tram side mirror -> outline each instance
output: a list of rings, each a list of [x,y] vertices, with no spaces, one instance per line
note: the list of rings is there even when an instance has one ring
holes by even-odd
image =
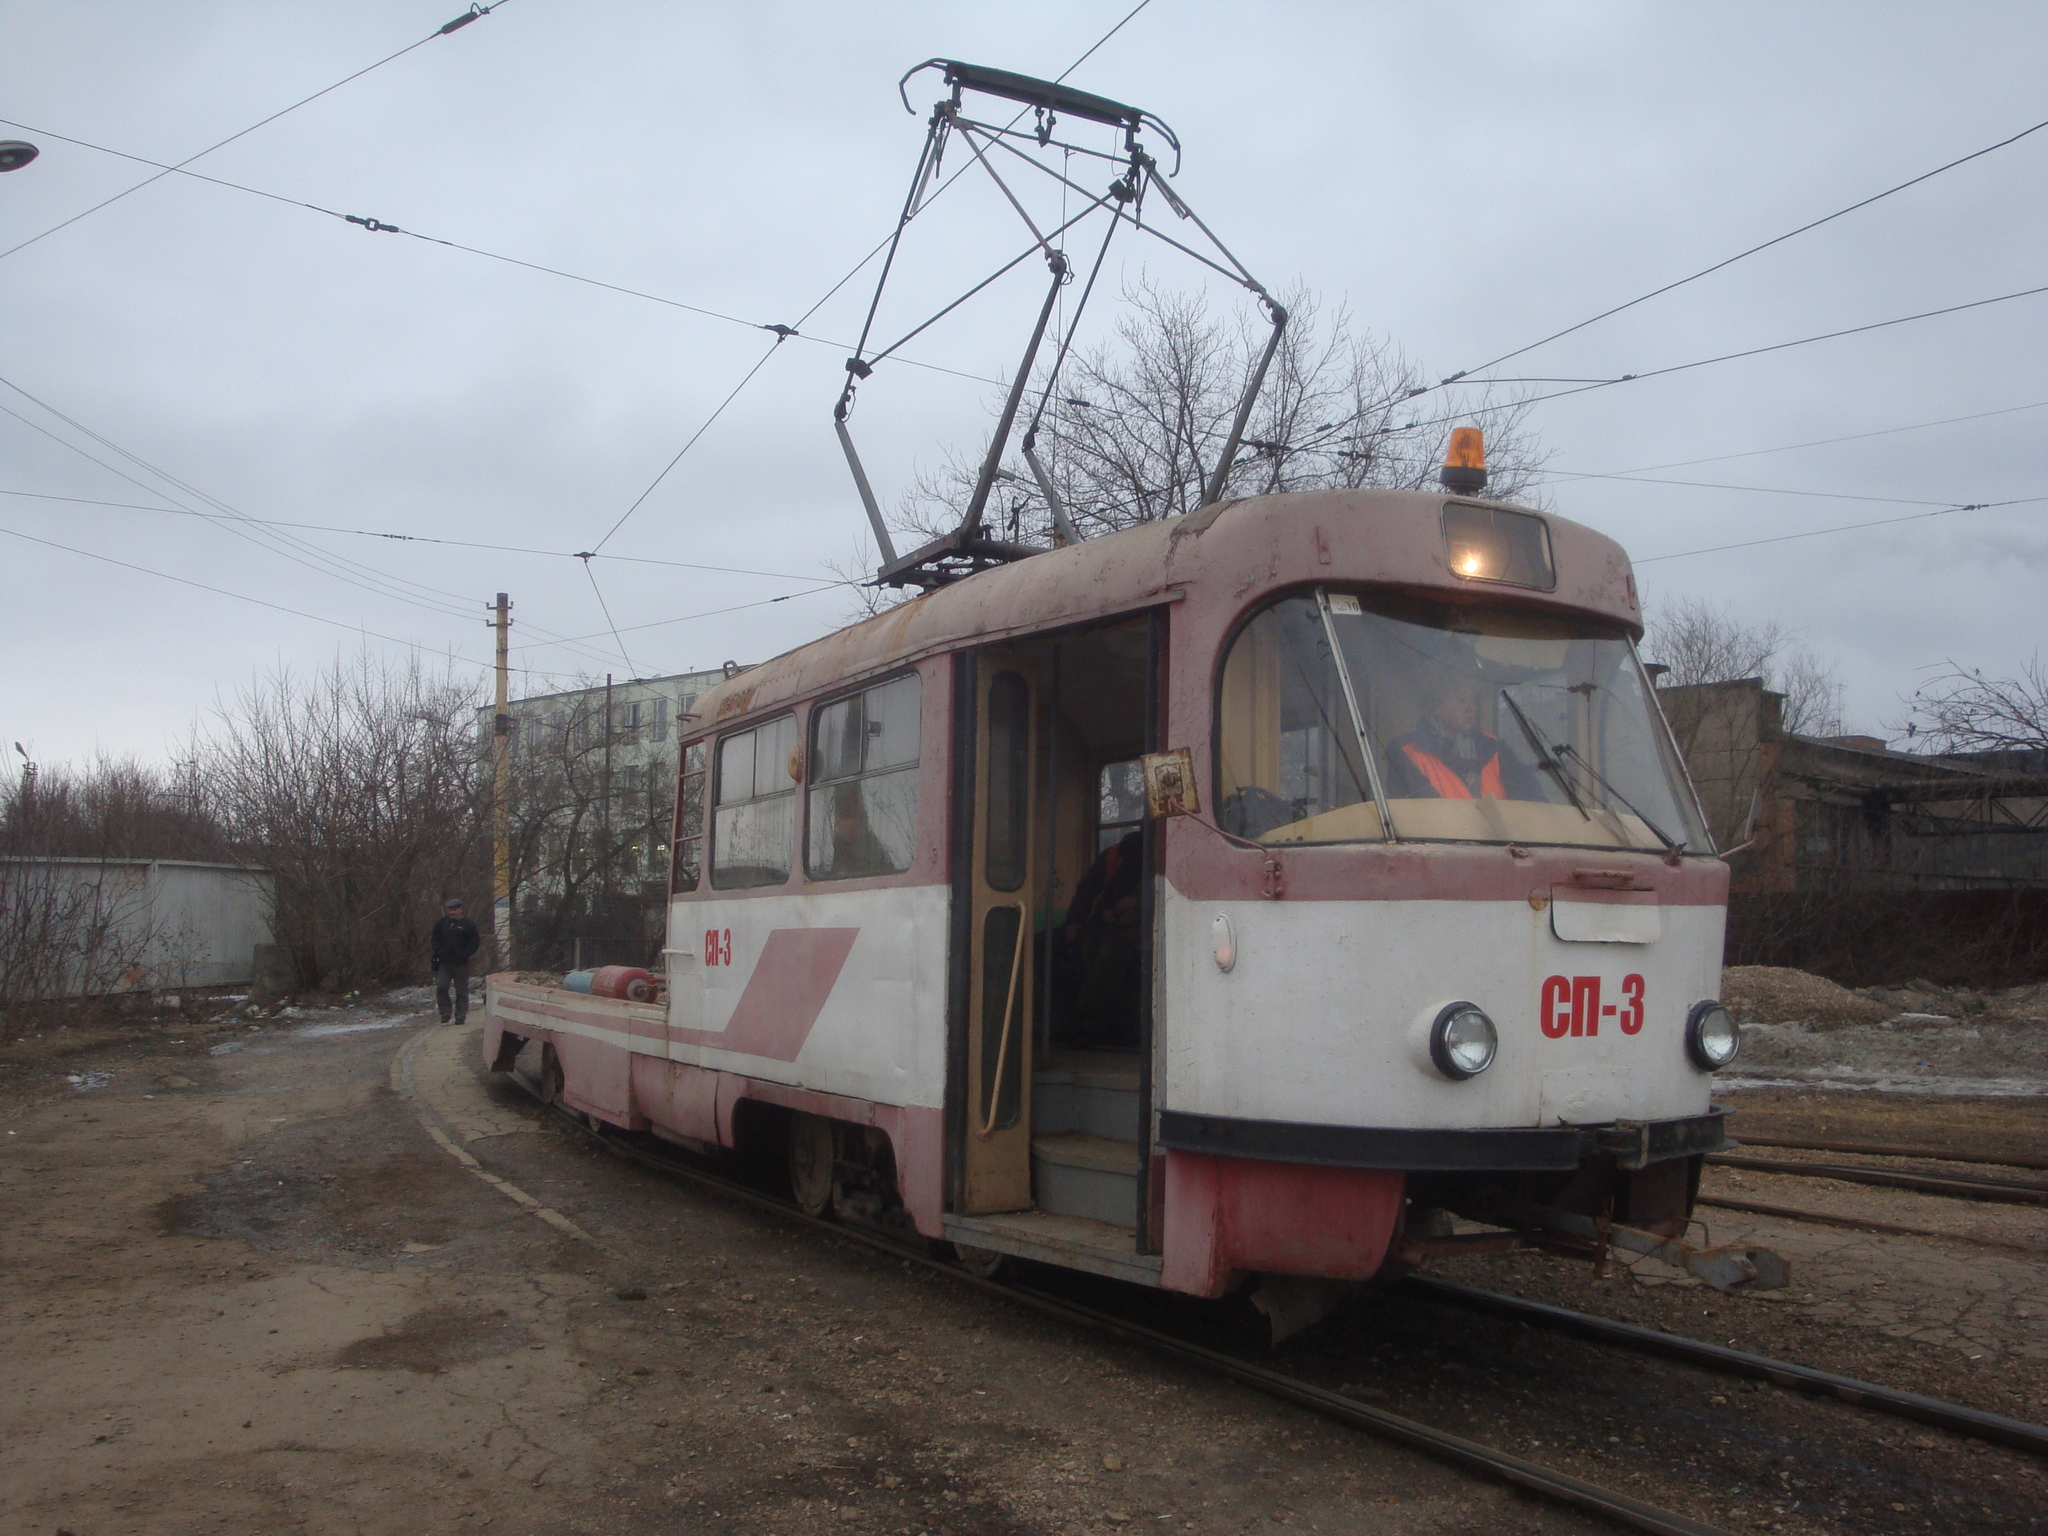
[[[1200,808],[1196,783],[1189,749],[1181,748],[1144,756],[1141,760],[1147,803],[1147,814],[1152,817],[1170,817],[1198,813]]]

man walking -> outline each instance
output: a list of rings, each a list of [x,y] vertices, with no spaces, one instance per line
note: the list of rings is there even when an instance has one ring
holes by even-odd
[[[469,962],[480,946],[481,936],[476,924],[465,916],[461,899],[452,897],[444,902],[444,914],[433,926],[430,937],[437,1009],[442,1023],[465,1024],[468,1006]]]

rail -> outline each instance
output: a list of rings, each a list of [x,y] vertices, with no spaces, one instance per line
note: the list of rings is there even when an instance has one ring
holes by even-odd
[[[1042,1292],[978,1276],[875,1231],[802,1213],[787,1203],[718,1175],[623,1140],[564,1107],[547,1103],[524,1076],[514,1071],[512,1078],[544,1106],[615,1154],[670,1177],[708,1188],[827,1235],[869,1247],[957,1283],[1083,1330],[1115,1339],[1211,1372],[1328,1418],[1482,1475],[1653,1536],[1730,1536],[1723,1530],[1610,1489],[1249,1362]]]
[[[2048,1427],[2038,1425],[1819,1370],[1566,1309],[1422,1276],[1409,1276],[1400,1283],[1406,1291],[1426,1299],[1683,1362],[1723,1373],[1767,1381],[1780,1387],[1818,1395],[2048,1457]]]

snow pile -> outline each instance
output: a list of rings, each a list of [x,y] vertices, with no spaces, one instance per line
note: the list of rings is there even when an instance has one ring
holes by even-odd
[[[1967,1021],[1934,1014],[1912,1013],[1877,1022],[1819,1027],[1802,1022],[1750,1024],[1743,1029],[1743,1050],[1734,1065],[1717,1078],[1717,1091],[1772,1087],[1810,1087],[1940,1095],[2005,1097],[2048,1095],[2048,1032],[2032,1019],[1982,1016]]]

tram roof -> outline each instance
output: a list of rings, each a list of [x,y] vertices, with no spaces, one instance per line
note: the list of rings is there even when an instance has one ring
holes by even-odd
[[[1615,541],[1580,524],[1539,512],[1549,529],[1558,582],[1551,592],[1464,579],[1451,572],[1440,514],[1445,504],[1473,499],[1419,491],[1341,490],[1274,494],[1213,504],[1188,515],[1149,522],[975,574],[781,654],[730,678],[701,697],[697,710],[705,723],[757,713],[943,652],[1104,620],[1170,601],[1200,630],[1220,636],[1236,616],[1280,590],[1315,582],[1388,585],[1455,594],[1459,599],[1562,609],[1614,622],[1640,637],[1642,617],[1627,556]]]

